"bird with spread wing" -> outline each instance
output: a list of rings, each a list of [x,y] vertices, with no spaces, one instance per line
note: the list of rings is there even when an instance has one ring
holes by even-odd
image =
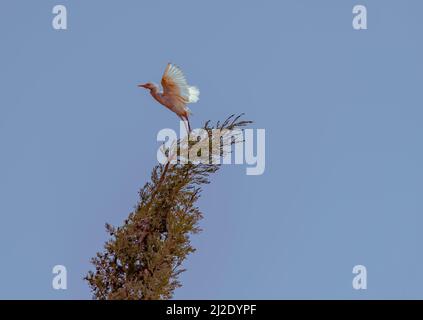
[[[138,85],[140,87],[148,89],[153,98],[161,104],[177,114],[187,127],[187,131],[191,133],[191,128],[189,118],[191,111],[186,105],[190,103],[194,103],[198,101],[200,92],[197,87],[188,85],[185,77],[181,69],[174,64],[168,63],[168,64],[162,78],[161,83],[164,91],[161,92],[158,85],[150,82]]]

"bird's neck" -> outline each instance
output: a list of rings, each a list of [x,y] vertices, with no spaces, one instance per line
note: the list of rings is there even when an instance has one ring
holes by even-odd
[[[162,94],[159,91],[157,87],[152,87],[154,88],[150,89],[150,93],[154,99],[155,99],[159,102],[161,103],[162,101],[161,102],[162,98]]]

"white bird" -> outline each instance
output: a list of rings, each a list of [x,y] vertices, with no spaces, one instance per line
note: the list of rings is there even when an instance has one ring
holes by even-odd
[[[162,78],[161,83],[163,89],[162,93],[156,84],[150,82],[138,85],[140,87],[148,89],[155,100],[172,111],[177,114],[187,127],[188,132],[191,132],[191,128],[189,118],[191,111],[186,105],[190,103],[196,103],[199,99],[200,90],[197,87],[188,85],[185,77],[181,69],[174,64],[168,63]]]

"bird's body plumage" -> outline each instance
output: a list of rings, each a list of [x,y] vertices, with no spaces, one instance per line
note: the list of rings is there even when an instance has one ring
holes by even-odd
[[[170,63],[167,66],[162,78],[161,83],[163,89],[162,93],[158,86],[152,83],[148,83],[140,86],[149,89],[152,96],[155,100],[175,113],[185,122],[187,123],[189,133],[191,130],[189,120],[190,110],[186,104],[198,102],[200,93],[197,87],[189,86],[181,69]]]

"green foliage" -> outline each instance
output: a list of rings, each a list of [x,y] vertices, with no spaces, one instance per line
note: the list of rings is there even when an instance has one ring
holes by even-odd
[[[182,267],[183,262],[189,254],[195,251],[190,242],[190,235],[200,232],[198,224],[203,215],[195,204],[201,193],[201,186],[209,183],[209,176],[219,170],[219,165],[213,164],[173,164],[169,163],[162,165],[154,166],[151,176],[151,182],[146,183],[139,193],[140,199],[135,209],[120,227],[116,227],[106,224],[106,228],[111,238],[104,244],[104,250],[98,253],[91,261],[96,271],[89,271],[86,277],[95,299],[141,299],[146,300],[171,298],[175,289],[181,285],[177,277],[185,271]],[[229,130],[242,127],[250,123],[250,121],[240,121],[238,117],[230,116],[223,124],[218,123],[216,128]],[[210,135],[212,128],[207,121],[204,127]]]

